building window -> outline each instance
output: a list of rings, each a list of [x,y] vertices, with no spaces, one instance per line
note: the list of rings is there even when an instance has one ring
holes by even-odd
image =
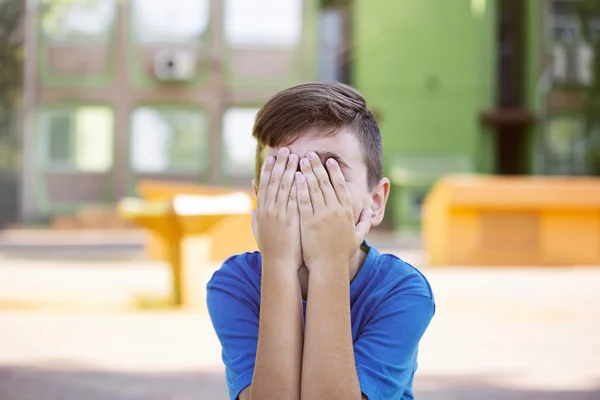
[[[240,177],[251,177],[254,173],[254,167],[257,142],[252,135],[252,131],[258,109],[256,108],[230,108],[224,113],[223,120],[222,151],[222,159],[221,164],[222,170],[227,176]]]
[[[570,44],[575,43],[578,39],[578,22],[576,12],[577,5],[574,1],[564,0],[553,0],[549,6],[549,14],[548,23],[549,21],[548,33],[550,40],[556,42]]]
[[[133,170],[140,173],[203,173],[208,167],[208,149],[207,122],[204,114],[200,110],[182,107],[140,107],[133,111],[131,129],[131,165]]]
[[[546,130],[546,154],[545,158],[546,172],[553,175],[574,175],[586,173],[586,140],[584,132],[584,124],[581,118],[573,117],[554,117],[547,123]]]
[[[579,13],[579,5],[580,1],[576,0],[554,0],[550,2],[548,7],[547,24],[548,37],[552,42],[566,44],[574,44],[584,39],[583,34],[584,28],[581,24]],[[590,15],[587,28],[592,35],[589,39],[596,40],[600,31],[600,15]]]
[[[225,35],[228,42],[233,45],[282,45],[286,46],[293,45],[299,42],[302,33],[303,13],[303,0],[226,0],[224,15]]]
[[[38,121],[38,132],[41,167],[51,170],[58,170],[70,172],[76,171],[81,172],[100,173],[109,171],[113,164],[113,138],[114,132],[113,113],[110,108],[99,106],[84,106],[75,108],[46,109],[40,111]]]
[[[143,43],[172,42],[190,41],[197,40],[207,31],[210,17],[210,0],[204,0],[134,0],[132,10],[133,26],[138,41]]]
[[[114,24],[116,12],[116,0],[84,0],[65,2],[58,2],[50,0],[44,0],[40,6],[40,15],[41,28],[44,38],[50,41],[57,42],[98,41],[100,42],[108,40]]]

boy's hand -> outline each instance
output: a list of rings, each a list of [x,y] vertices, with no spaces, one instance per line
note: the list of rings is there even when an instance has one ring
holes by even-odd
[[[277,158],[269,157],[266,161],[261,176],[257,199],[257,208],[255,216],[256,226],[255,236],[263,258],[271,263],[287,265],[298,270],[302,265],[302,257],[300,237],[299,212],[296,197],[296,191],[291,189],[294,183],[294,175],[297,170],[299,159],[297,155],[293,154],[286,148],[280,148]]]
[[[371,226],[370,218],[372,213],[370,209],[362,211],[359,222],[355,226],[351,198],[347,188],[345,179],[337,162],[333,159],[327,159],[327,171],[314,152],[309,152],[308,157],[301,160],[301,172],[296,173],[298,205],[300,212],[303,258],[309,271],[313,272],[315,266],[348,265],[349,260],[355,253],[366,236]]]

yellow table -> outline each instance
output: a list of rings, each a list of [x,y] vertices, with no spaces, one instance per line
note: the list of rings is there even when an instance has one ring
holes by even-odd
[[[229,256],[246,251],[252,251],[257,249],[251,229],[251,214],[254,204],[252,198],[245,192],[235,192],[230,194],[212,195],[175,195],[172,201],[153,201],[129,198],[122,200],[119,204],[119,212],[126,218],[147,229],[165,245],[165,259],[171,267],[174,301],[176,305],[205,311],[205,289],[206,281],[216,262],[222,261]]]
[[[136,190],[140,198],[151,201],[163,201],[172,202],[176,195],[220,195],[236,193],[242,191],[235,188],[210,185],[201,185],[196,183],[165,180],[143,179],[137,184]],[[238,217],[221,222],[220,227],[212,232],[212,236],[217,245],[212,248],[212,262],[228,257],[232,248],[237,249],[253,248],[254,239],[252,235],[247,236],[248,217]],[[161,235],[150,233],[150,237],[146,247],[148,257],[152,260],[168,260],[168,242],[164,242]],[[235,236],[236,243],[230,244],[225,248],[217,244],[229,242],[231,231],[239,231],[241,235]],[[243,192],[248,194],[254,203],[255,198],[251,189]]]

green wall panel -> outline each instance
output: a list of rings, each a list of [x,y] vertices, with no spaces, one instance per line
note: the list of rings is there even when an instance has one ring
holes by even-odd
[[[369,105],[378,115],[384,143],[384,161],[387,175],[393,175],[393,168],[399,158],[418,158],[439,161],[440,175],[449,171],[442,166],[452,164],[452,157],[466,159],[474,172],[490,173],[494,154],[494,142],[490,132],[480,125],[479,116],[481,111],[495,107],[496,79],[496,44],[495,1],[447,0],[397,0],[393,2],[381,0],[356,0],[353,16],[353,71],[352,82],[365,97]],[[392,214],[397,228],[418,229],[419,225],[412,203],[436,179],[418,180],[416,171],[414,181],[396,182],[391,199]],[[473,7],[484,4],[484,8]]]
[[[363,93],[371,107],[381,115],[380,122],[384,138],[386,158],[399,154],[436,153],[470,154],[475,159],[483,158],[481,165],[485,165],[492,154],[480,154],[489,151],[482,143],[483,130],[478,123],[479,112],[493,106],[495,93],[495,2],[487,1],[483,13],[474,12],[471,0],[440,1],[436,0],[398,0],[394,2],[379,0],[356,0],[353,24],[354,73],[352,82]]]

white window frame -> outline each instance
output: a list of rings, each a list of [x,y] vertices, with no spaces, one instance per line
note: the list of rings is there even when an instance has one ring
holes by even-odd
[[[227,44],[233,47],[293,47],[301,42],[304,28],[304,12],[305,0],[225,0],[224,4],[223,21],[224,36]],[[272,10],[279,7],[279,11],[284,12],[284,16],[267,15],[268,10]],[[286,2],[289,3],[289,9],[284,9]],[[254,11],[258,15],[251,15]],[[269,27],[273,32],[268,32]],[[276,29],[280,29],[277,33]]]
[[[165,106],[139,105],[132,110],[130,118],[131,123],[129,132],[130,146],[129,164],[132,171],[137,174],[149,174],[153,175],[181,173],[186,174],[202,174],[208,171],[209,167],[209,132],[208,117],[202,108],[188,106],[166,105]],[[140,151],[139,146],[135,143],[148,143],[149,138],[143,139],[140,136],[140,142],[137,142],[136,135],[149,135],[152,130],[144,129],[137,131],[137,124],[150,122],[137,119],[136,113],[145,111],[157,111],[159,114],[164,113],[175,112],[188,117],[192,115],[199,118],[199,130],[197,140],[197,156],[192,164],[182,166],[174,166],[171,157],[171,148],[163,149],[164,146],[168,146],[169,134],[165,132],[162,136],[166,136],[161,139],[161,132],[157,131],[151,133],[156,135],[149,144],[150,146],[146,151],[153,151],[157,152],[164,150],[164,154],[155,154],[154,158],[155,166],[140,167],[140,162],[149,162],[146,160],[141,161],[140,156],[136,151]],[[156,142],[163,140],[163,145]],[[162,168],[160,164],[165,165]]]
[[[108,42],[114,30],[117,17],[118,0],[89,0],[101,3],[105,3],[108,11],[107,20],[102,28],[102,32],[98,32],[89,35],[68,31],[60,33],[60,27],[64,27],[68,25],[65,21],[57,21],[57,25],[59,26],[58,33],[49,31],[50,27],[48,27],[49,22],[44,18],[48,18],[48,14],[44,14],[44,7],[41,8],[42,12],[39,21],[39,28],[45,40],[54,43],[98,42],[103,43]],[[82,22],[82,15],[76,15],[69,17],[69,13],[76,13],[80,11],[77,9],[86,6],[86,0],[81,0],[81,4],[76,3],[65,5],[63,12],[67,14],[62,18],[72,18],[76,25],[81,24],[89,26],[89,23]],[[92,9],[85,18],[93,18],[98,16],[97,10]],[[53,0],[44,0],[41,5],[48,7],[53,7]]]
[[[115,135],[114,124],[114,110],[108,106],[88,105],[79,105],[70,107],[54,107],[43,108],[38,111],[37,131],[38,141],[38,148],[37,148],[39,164],[40,168],[53,172],[86,173],[106,173],[112,170],[114,166],[114,139]],[[87,108],[96,108],[108,111],[110,118],[110,129],[107,147],[110,151],[106,156],[108,161],[104,167],[97,169],[82,169],[78,164],[78,152],[77,111]],[[51,119],[57,116],[66,116],[71,120],[70,127],[68,134],[70,138],[69,160],[64,162],[57,162],[51,159],[49,143],[52,139],[50,129]]]
[[[203,37],[208,32],[210,23],[211,0],[132,0],[131,5],[131,22],[132,32],[134,36],[139,43],[173,43],[190,42],[195,41]],[[182,3],[189,3],[188,5],[198,7],[198,13],[185,13],[189,16],[195,16],[199,18],[196,22],[200,22],[197,26],[198,32],[194,34],[165,34],[165,30],[173,30],[173,21],[178,20],[181,22],[181,17],[177,16],[177,2]],[[147,25],[144,29],[144,21],[141,17],[144,12],[158,12],[161,11],[161,18],[163,31],[159,34],[150,34]],[[172,6],[171,10],[159,10],[158,7],[163,7],[166,5]],[[152,7],[156,7],[152,11]]]
[[[260,109],[256,107],[236,106],[232,106],[223,113],[222,120],[221,161],[221,170],[224,175],[230,178],[243,178],[252,177],[254,174],[256,147],[257,142],[252,136],[252,130],[256,114]],[[227,145],[228,141],[241,143],[237,150],[238,155],[234,149],[233,155]],[[240,156],[242,151],[247,151],[246,155],[247,159],[241,162],[235,162],[235,158]],[[243,119],[236,124],[231,118],[237,114]]]

